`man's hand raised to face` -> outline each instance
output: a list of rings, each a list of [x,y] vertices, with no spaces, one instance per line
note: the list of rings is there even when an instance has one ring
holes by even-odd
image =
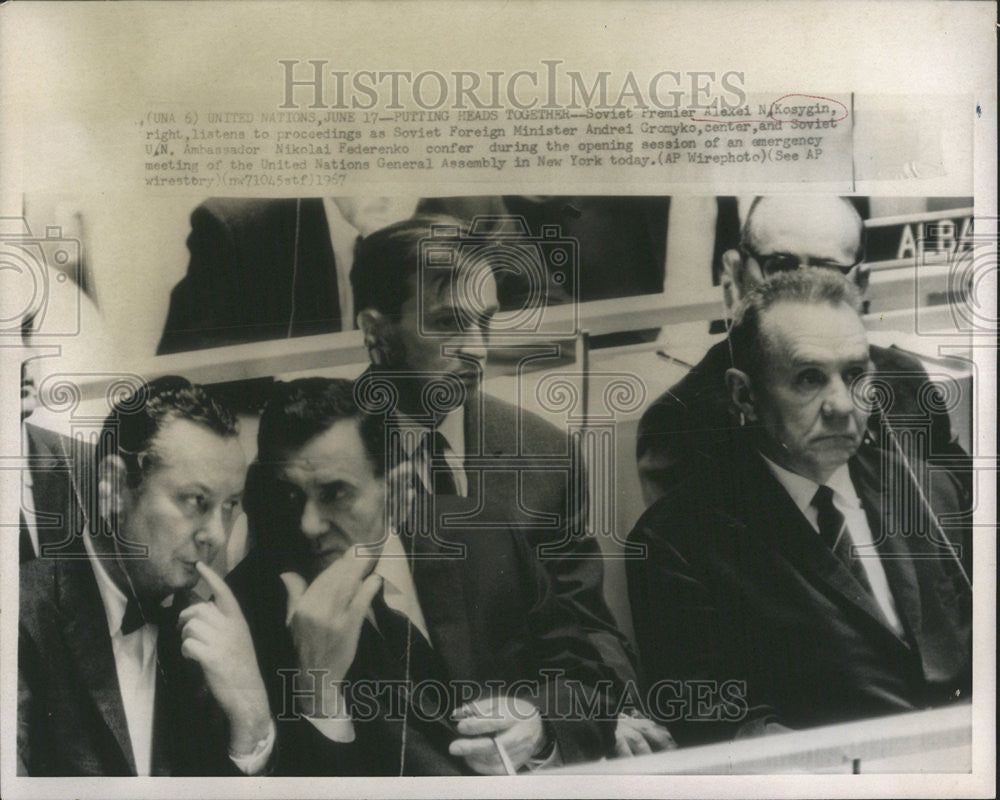
[[[201,666],[209,689],[228,719],[230,728],[230,752],[237,755],[253,752],[258,743],[268,736],[271,720],[265,688],[259,671],[252,639],[238,602],[222,578],[202,562],[197,562],[197,569],[214,594],[213,601],[195,603],[184,609],[178,617],[178,626],[181,631],[181,652],[185,657],[195,661]]]
[[[339,705],[339,694],[324,689],[342,682],[354,659],[361,629],[366,614],[382,583],[381,577],[371,572],[375,561],[374,556],[357,556],[353,547],[316,577],[308,587],[303,576],[290,572],[282,573],[281,578],[288,592],[288,623],[298,658],[299,669],[303,672],[318,670],[323,672],[323,684],[314,688],[320,694],[319,703],[314,703],[312,715],[337,716],[343,713],[343,708],[329,707]]]

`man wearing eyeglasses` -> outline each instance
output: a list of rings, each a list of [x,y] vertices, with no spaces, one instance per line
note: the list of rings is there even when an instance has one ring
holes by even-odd
[[[722,286],[728,314],[752,287],[775,275],[809,266],[839,271],[863,293],[867,288],[870,271],[864,263],[863,220],[849,199],[828,195],[796,196],[755,197],[749,208],[741,233],[739,247],[724,252]],[[651,505],[685,474],[694,462],[713,461],[742,422],[730,406],[723,375],[733,365],[728,339],[715,344],[689,373],[648,407],[640,422],[637,443],[638,468],[645,504]],[[869,419],[868,430],[875,443],[881,442],[880,429],[887,417],[928,420],[930,433],[923,457],[942,457],[955,464],[967,491],[969,470],[960,466],[969,458],[953,436],[950,421],[938,391],[919,362],[899,348],[871,346],[870,354],[876,373],[890,389],[891,403]]]

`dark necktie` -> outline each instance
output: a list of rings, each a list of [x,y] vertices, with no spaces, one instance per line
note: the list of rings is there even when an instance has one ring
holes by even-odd
[[[458,494],[458,485],[454,472],[445,459],[445,454],[448,444],[446,437],[436,429],[432,431],[427,431],[421,444],[425,454],[427,466],[433,487],[433,493],[440,496],[447,495],[453,496]]]
[[[825,485],[819,485],[811,504],[817,509],[819,533],[821,538],[839,560],[845,565],[861,586],[869,595],[873,595],[873,591],[863,566],[858,558],[851,553],[853,542],[843,515],[833,504],[833,490]]]

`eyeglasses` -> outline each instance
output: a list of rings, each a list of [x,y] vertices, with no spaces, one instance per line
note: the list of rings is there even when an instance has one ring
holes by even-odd
[[[740,250],[745,258],[752,258],[759,264],[764,276],[768,276],[782,272],[791,272],[803,267],[811,267],[835,269],[846,277],[853,269],[864,261],[864,253],[852,264],[847,265],[824,259],[808,259],[804,261],[798,255],[787,253],[761,254],[745,245],[740,245]]]

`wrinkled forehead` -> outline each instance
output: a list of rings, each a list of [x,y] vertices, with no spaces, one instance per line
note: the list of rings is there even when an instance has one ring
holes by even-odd
[[[846,363],[867,363],[869,356],[867,333],[859,316],[850,306],[844,304],[781,302],[764,311],[761,321],[761,343],[773,368],[806,363],[835,365]]]
[[[169,471],[175,477],[208,486],[221,493],[241,491],[245,479],[247,463],[237,435],[221,435],[200,424],[184,419],[172,419],[165,423],[152,441],[152,449],[156,455],[156,470]]]
[[[344,419],[336,422],[328,429],[312,438],[302,447],[281,452],[277,469],[279,476],[302,487],[312,484],[321,484],[343,481],[357,485],[370,480],[376,480],[369,457],[361,438],[358,421],[353,419]]]

